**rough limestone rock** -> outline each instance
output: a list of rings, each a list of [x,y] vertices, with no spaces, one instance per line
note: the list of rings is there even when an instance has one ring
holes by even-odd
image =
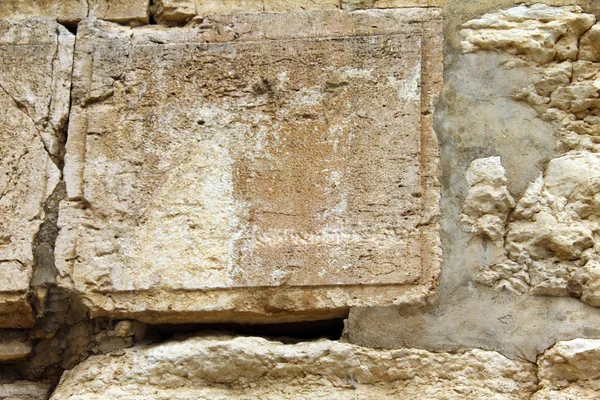
[[[506,247],[508,257],[514,263],[521,265],[528,273],[532,293],[581,297],[582,301],[598,306],[600,302],[598,274],[599,248],[594,235],[599,230],[600,202],[598,195],[600,184],[600,156],[594,152],[568,153],[549,162],[545,175],[532,183],[518,204],[507,228]]]
[[[462,44],[465,52],[472,52],[480,50],[494,50],[505,51],[511,54],[520,55],[537,63],[544,64],[554,60],[577,59],[579,37],[595,23],[595,15],[583,13],[581,8],[577,6],[563,7],[553,7],[542,4],[535,4],[531,6],[524,5],[484,15],[483,17],[469,21],[461,26]]]
[[[550,161],[544,175],[531,182],[521,199],[507,226],[505,243],[506,259],[484,268],[479,280],[500,289],[506,289],[513,292],[576,297],[591,305],[600,306],[600,273],[595,235],[600,229],[597,213],[596,195],[600,181],[598,152],[600,148],[597,137],[600,133],[600,65],[595,58],[597,29],[594,15],[582,13],[579,7],[552,7],[536,5],[530,7],[522,6],[482,17],[462,25],[463,48],[466,52],[491,49],[521,56],[525,61],[512,61],[505,64],[505,68],[522,69],[527,68],[535,70],[539,77],[534,84],[515,91],[514,99],[526,102],[534,108],[540,118],[557,125],[559,133],[559,148],[568,153]],[[567,45],[568,55],[565,49],[564,38],[574,42]],[[544,64],[537,66],[526,60]]]
[[[74,71],[73,106],[70,118],[65,170],[68,200],[61,205],[56,255],[61,285],[80,293],[94,316],[132,317],[150,322],[291,320],[343,316],[351,305],[383,305],[422,302],[432,294],[439,270],[437,144],[431,125],[430,107],[441,82],[439,12],[431,8],[386,11],[244,14],[195,19],[184,28],[129,28],[91,19],[79,25]]]
[[[59,385],[52,396],[51,400],[76,399],[239,399],[250,398],[273,399],[441,399],[527,399],[537,388],[534,363],[514,361],[494,352],[472,350],[461,354],[435,353],[414,349],[376,350],[325,340],[288,345],[259,338],[197,337],[148,347],[141,347],[103,356],[92,357],[64,374]]]
[[[600,97],[599,93],[600,83],[600,63],[579,60],[574,62],[568,61],[550,63],[539,69],[539,80],[531,87],[521,89],[514,94],[515,99],[525,101],[535,109],[541,119],[555,123],[559,126],[559,139],[560,147],[569,150],[586,150],[596,152],[600,151],[600,146],[596,137],[600,134]]]
[[[584,34],[583,34],[579,43],[579,47],[578,60],[582,60],[594,62],[600,62],[600,24],[595,24]]]
[[[480,19],[469,21],[461,27],[462,44],[464,52],[474,52],[484,50],[494,50],[518,55],[525,61],[521,62],[514,60],[505,64],[506,68],[519,68],[535,66],[539,75],[538,81],[533,85],[515,90],[513,94],[515,99],[526,102],[534,108],[542,120],[557,123],[560,128],[560,147],[575,150],[584,149],[599,152],[600,146],[596,138],[600,133],[600,77],[599,24],[593,25],[596,20],[595,15],[583,13],[579,7],[551,7],[543,5],[528,6],[522,6],[486,15]]]
[[[0,2],[0,18],[26,18],[45,17],[56,20],[61,23],[74,24],[87,17],[94,17],[116,22],[137,25],[149,23],[148,6],[148,0],[7,0]]]
[[[0,20],[0,108],[4,111],[0,128],[0,196],[0,278],[0,327],[30,327],[34,322],[31,308],[26,298],[34,265],[33,247],[36,236],[44,217],[44,203],[54,190],[60,178],[60,170],[54,162],[62,156],[63,129],[68,115],[74,36],[63,27],[48,19]]]
[[[474,160],[469,166],[466,173],[466,178],[469,188],[463,204],[463,221],[469,225],[472,233],[478,235],[487,237],[493,242],[503,246],[505,228],[508,212],[516,205],[507,187],[506,172],[501,163],[501,158],[496,156]]]
[[[540,390],[533,396],[531,400],[554,399],[569,400],[597,398],[600,391],[600,365],[598,361],[600,357],[600,340],[586,339],[575,339],[570,341],[560,342],[545,352],[538,360],[538,376],[540,380]]]
[[[571,152],[566,155],[551,160],[544,175],[532,182],[518,203],[507,226],[505,246],[508,259],[485,272],[487,283],[516,292],[560,296],[580,297],[583,302],[600,307],[600,247],[596,240],[596,234],[600,229],[600,200],[598,196],[600,185],[600,155],[588,152]]]

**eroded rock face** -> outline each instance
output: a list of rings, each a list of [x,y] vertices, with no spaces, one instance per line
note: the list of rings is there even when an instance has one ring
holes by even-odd
[[[44,203],[54,190],[60,179],[60,171],[55,162],[61,157],[64,125],[68,115],[74,36],[63,27],[48,19],[0,20],[0,106],[4,112],[0,129],[0,209],[0,270],[0,327],[30,327],[33,323],[33,314],[26,297],[33,272],[34,263],[33,252],[34,240],[44,217]]]
[[[532,293],[539,294],[582,296],[582,301],[597,305],[597,288],[596,267],[599,252],[596,248],[595,234],[598,230],[598,202],[597,195],[600,182],[600,157],[595,153],[583,152],[570,154],[551,160],[544,176],[534,181],[518,204],[507,230],[506,248],[509,259],[522,266],[528,273]]]
[[[583,13],[581,8],[577,6],[563,7],[552,7],[542,4],[535,4],[531,6],[523,5],[494,13],[486,14],[482,18],[469,21],[461,27],[461,34],[463,38],[463,47],[466,52],[471,52],[483,50],[494,50],[505,51],[511,54],[520,55],[535,62],[542,64],[555,60],[577,59],[579,37],[595,23],[595,17],[590,14]]]
[[[506,289],[519,293],[580,297],[583,302],[599,306],[596,234],[600,229],[597,216],[597,194],[600,183],[597,137],[598,132],[600,91],[597,80],[600,65],[594,61],[596,27],[594,15],[582,13],[579,7],[559,8],[536,5],[530,7],[523,6],[488,15],[463,25],[463,47],[466,52],[492,49],[520,56],[521,60],[507,63],[506,68],[532,68],[538,71],[539,79],[533,86],[515,90],[515,98],[531,105],[542,119],[556,123],[559,128],[559,147],[567,153],[550,161],[544,174],[530,184],[511,216],[505,232],[500,230],[499,236],[506,234],[505,248],[507,259],[484,270],[480,280],[501,289]],[[530,60],[540,64],[532,66]]]
[[[474,160],[466,171],[466,178],[469,188],[463,204],[463,221],[469,225],[473,234],[484,236],[501,246],[503,244],[505,228],[508,212],[514,207],[515,202],[507,188],[506,172],[501,163],[500,156]]]
[[[57,260],[62,285],[80,293],[87,301],[93,315],[130,316],[153,322],[221,320],[257,321],[272,318],[286,320],[343,315],[348,306],[423,302],[433,291],[440,259],[436,219],[438,213],[437,146],[428,110],[441,81],[437,10],[410,9],[393,11],[248,14],[195,20],[185,28],[159,29],[151,28],[131,29],[92,19],[80,25],[77,38],[73,99],[65,171],[69,201],[61,205]]]
[[[541,390],[532,397],[533,400],[552,399],[573,399],[596,398],[600,389],[600,365],[598,361],[600,354],[600,340],[586,339],[575,339],[570,341],[560,342],[543,354],[538,361],[540,384]]]
[[[91,358],[66,373],[50,399],[54,400],[83,398],[90,399],[112,398],[195,399],[201,398],[222,399],[262,398],[327,399],[360,399],[439,398],[456,399],[475,398],[517,399],[526,398],[537,389],[536,366],[527,362],[510,360],[495,352],[473,350],[462,354],[434,353],[416,349],[376,350],[325,340],[288,345],[259,338],[198,337],[176,342],[125,350],[121,353]]]

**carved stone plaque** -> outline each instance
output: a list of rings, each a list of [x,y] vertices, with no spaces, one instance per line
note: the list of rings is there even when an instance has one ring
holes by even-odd
[[[76,48],[73,97],[65,171],[69,200],[61,206],[57,261],[63,283],[82,294],[94,315],[133,317],[154,322],[227,321],[232,315],[253,322],[341,316],[352,305],[385,305],[420,302],[431,294],[439,271],[440,254],[437,232],[437,146],[431,125],[431,104],[441,84],[441,21],[436,8],[356,12],[324,11],[306,13],[248,14],[197,18],[183,28],[129,28],[90,19],[79,26]]]

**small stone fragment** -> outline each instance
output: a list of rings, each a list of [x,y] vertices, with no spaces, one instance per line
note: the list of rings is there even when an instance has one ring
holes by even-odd
[[[505,230],[505,226],[508,213],[516,204],[507,187],[507,181],[500,157],[496,156],[474,160],[469,166],[466,173],[466,178],[469,188],[463,204],[463,212],[462,221],[468,224],[473,234],[487,237],[493,242],[502,247]]]
[[[119,321],[115,327],[114,332],[115,330],[115,336],[118,337],[126,337],[133,336],[135,332],[134,331],[134,323],[131,321],[124,320],[126,321]]]

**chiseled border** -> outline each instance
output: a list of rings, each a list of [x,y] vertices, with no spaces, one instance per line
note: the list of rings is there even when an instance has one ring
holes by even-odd
[[[423,201],[422,220],[420,225],[422,272],[419,280],[416,284],[273,287],[258,287],[194,290],[145,290],[110,292],[83,292],[79,294],[88,306],[92,317],[107,316],[118,318],[132,318],[152,323],[211,322],[279,322],[342,317],[346,316],[350,307],[383,306],[424,303],[434,294],[442,259],[438,220],[440,191],[437,137],[433,129],[433,107],[442,87],[442,72],[443,24],[440,10],[436,8],[407,8],[398,10],[336,11],[214,15],[204,20],[202,25],[214,28],[200,31],[188,28],[178,29],[178,42],[235,42],[289,39],[347,37],[382,35],[399,33],[409,24],[420,24],[422,45],[421,74],[421,156]],[[69,200],[77,202],[83,200],[83,175],[85,162],[87,119],[85,108],[85,93],[89,93],[91,82],[91,72],[83,69],[91,67],[91,52],[81,40],[76,49],[73,90],[81,96],[79,100],[75,97],[71,115],[64,172]],[[95,31],[102,32],[102,27],[130,34],[132,46],[148,44],[156,31],[158,36],[165,28],[143,27],[133,30],[102,21],[85,20],[77,35],[93,35]],[[68,278],[60,281],[62,286],[75,286]],[[297,30],[283,29],[290,26],[303,27]],[[68,271],[62,270],[62,276],[69,275]],[[227,30],[217,29],[227,25]]]

